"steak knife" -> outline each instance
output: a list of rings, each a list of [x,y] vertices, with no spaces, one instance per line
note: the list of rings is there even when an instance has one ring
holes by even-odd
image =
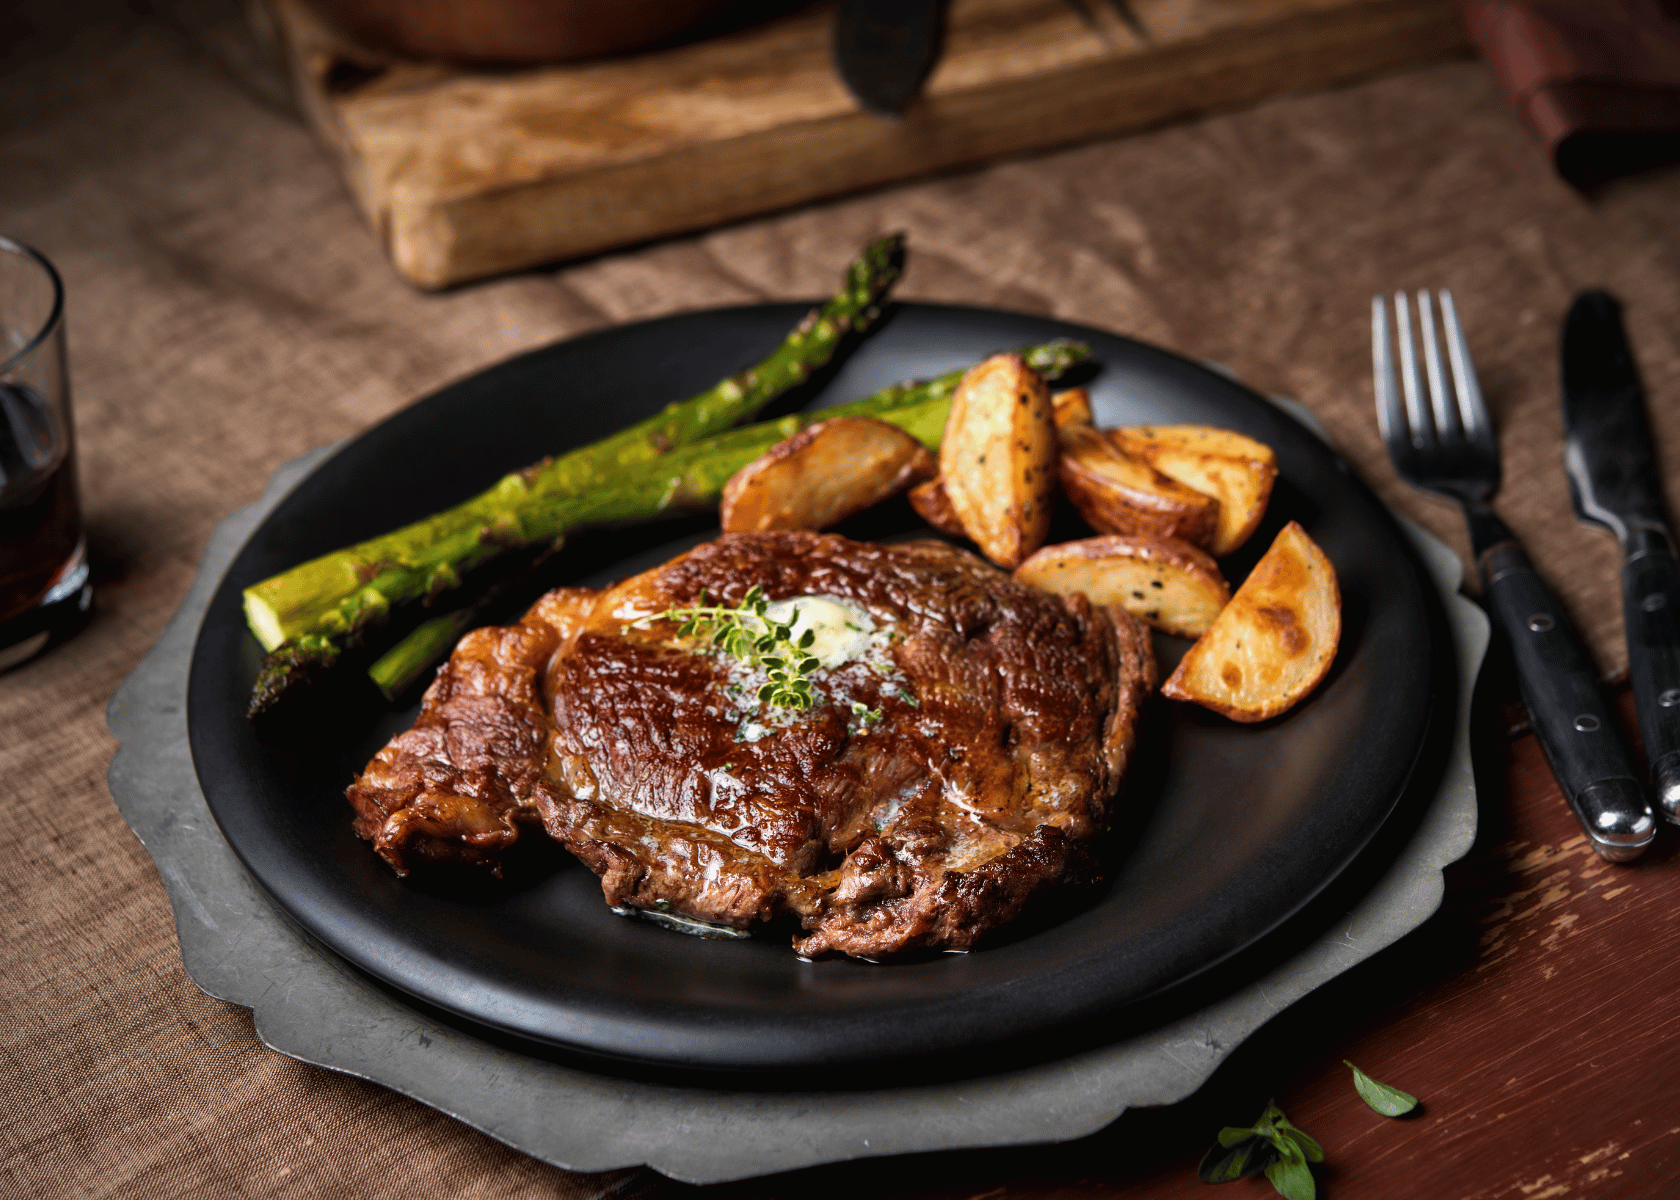
[[[1638,372],[1623,329],[1619,303],[1605,291],[1587,291],[1576,298],[1565,319],[1561,355],[1565,458],[1575,510],[1581,520],[1614,531],[1623,550],[1622,589],[1630,676],[1658,805],[1666,820],[1680,824],[1680,571],[1667,522]]]
[[[943,39],[946,0],[842,0],[836,15],[833,50],[837,70],[848,88],[865,108],[881,116],[894,119],[902,117],[937,62]]]

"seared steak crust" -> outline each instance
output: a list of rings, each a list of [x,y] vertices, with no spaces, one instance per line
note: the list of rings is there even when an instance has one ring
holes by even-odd
[[[600,876],[607,901],[740,927],[791,909],[810,932],[797,949],[878,957],[917,947],[966,949],[1044,891],[1095,875],[1086,846],[1105,823],[1133,745],[1138,710],[1155,682],[1148,632],[1125,613],[1033,591],[947,543],[863,544],[833,536],[783,532],[726,536],[599,594],[567,588],[543,598],[518,625],[469,634],[429,691],[415,727],[393,739],[349,790],[360,833],[400,872],[423,860],[490,864],[527,824],[539,823]],[[763,716],[734,661],[677,638],[678,628],[657,614],[707,597],[734,606],[756,584],[771,601],[806,595],[832,596],[861,606],[887,635],[870,654],[817,674],[818,706],[766,734],[751,725]]]

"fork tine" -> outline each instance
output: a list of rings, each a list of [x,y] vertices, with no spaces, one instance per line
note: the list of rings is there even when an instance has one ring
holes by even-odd
[[[1492,444],[1492,424],[1469,353],[1467,342],[1452,293],[1447,289],[1440,289],[1439,295],[1443,324],[1459,410],[1466,430],[1472,440],[1486,444]]]
[[[1388,324],[1388,312],[1385,298],[1379,294],[1372,298],[1372,332],[1373,376],[1379,426],[1385,442],[1391,449],[1409,444],[1410,439],[1404,410],[1399,396]]]
[[[1449,292],[1419,290],[1413,295],[1393,293],[1398,356],[1391,350],[1385,297],[1372,298],[1373,356],[1379,421],[1396,473],[1416,488],[1472,506],[1489,500],[1498,487],[1501,476],[1497,441],[1471,365],[1455,301]],[[1410,306],[1415,302],[1418,308],[1418,327],[1424,342],[1421,359],[1410,318]],[[1450,378],[1442,352],[1443,340],[1453,369]],[[1394,380],[1396,361],[1400,368],[1400,387]],[[1441,309],[1439,327],[1435,322],[1435,306]],[[1428,366],[1427,396],[1422,372]]]
[[[1460,433],[1457,405],[1448,380],[1448,375],[1441,355],[1430,292],[1420,289],[1417,294],[1418,317],[1422,340],[1431,406],[1437,438],[1442,441],[1455,441]]]
[[[1423,400],[1423,387],[1413,343],[1409,303],[1405,292],[1394,293],[1396,316],[1395,320],[1402,380],[1412,446],[1420,450],[1433,440],[1433,427]]]

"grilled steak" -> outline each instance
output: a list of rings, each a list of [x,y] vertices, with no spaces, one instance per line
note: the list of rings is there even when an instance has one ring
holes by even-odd
[[[1095,877],[1088,844],[1105,823],[1133,746],[1139,707],[1154,685],[1154,664],[1146,629],[1123,612],[1031,590],[947,543],[865,544],[835,536],[781,532],[729,535],[602,592],[563,588],[542,598],[518,625],[469,633],[428,692],[418,721],[381,751],[347,793],[357,812],[356,829],[401,873],[419,861],[494,864],[524,828],[539,825],[600,875],[607,902],[741,928],[791,910],[809,932],[796,949],[876,958],[913,948],[966,949],[1044,892]],[[761,675],[658,615],[701,600],[735,606],[755,584],[769,600],[804,599],[807,610],[838,614],[848,628],[814,676],[817,703],[808,711],[766,709],[756,698]]]

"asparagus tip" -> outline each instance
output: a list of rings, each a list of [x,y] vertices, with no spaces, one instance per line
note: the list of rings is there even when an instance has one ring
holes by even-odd
[[[305,689],[329,671],[339,656],[339,649],[329,638],[310,635],[296,642],[287,643],[266,655],[253,687],[247,713],[248,720],[255,720],[272,710],[289,696]]]

